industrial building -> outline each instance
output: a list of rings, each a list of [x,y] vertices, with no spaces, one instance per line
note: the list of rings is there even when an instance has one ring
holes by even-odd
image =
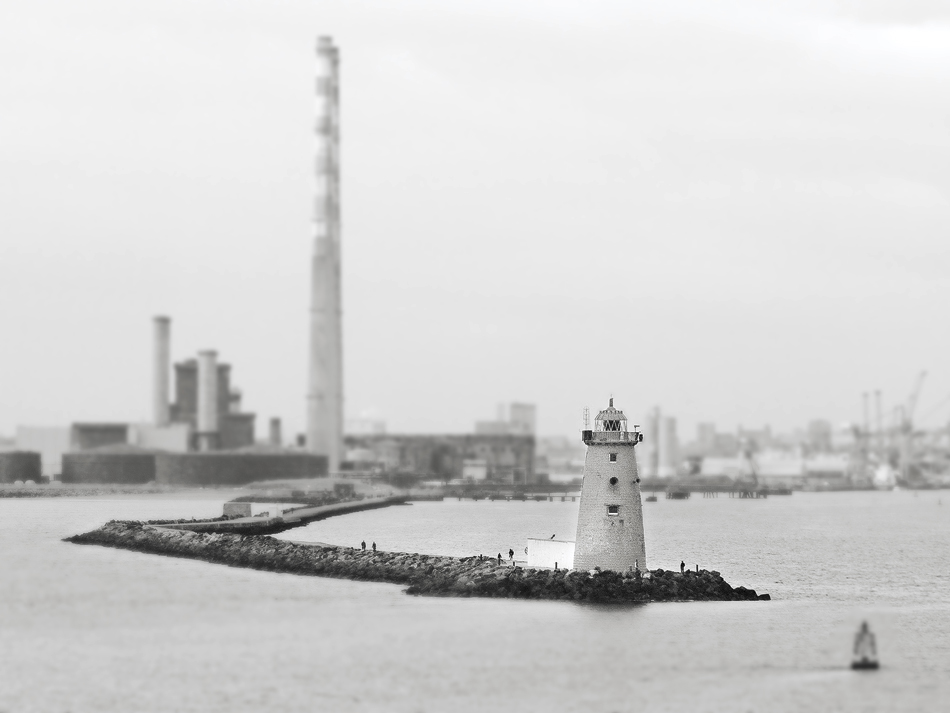
[[[174,364],[174,401],[169,401],[169,377],[171,372],[170,319],[164,316],[154,318],[153,426],[156,431],[185,427],[187,431],[185,448],[171,448],[167,450],[203,450],[233,449],[253,445],[255,441],[255,414],[241,411],[241,392],[231,384],[231,365],[219,362],[215,350],[200,351],[197,358],[190,358]]]
[[[498,414],[496,419],[491,421],[476,421],[475,426],[475,433],[479,435],[535,435],[536,429],[536,408],[535,404],[513,403],[509,405],[502,404],[498,405]]]
[[[351,464],[355,469],[372,470],[382,473],[404,473],[446,481],[464,478],[467,472],[470,479],[481,479],[520,484],[535,482],[535,437],[531,435],[487,435],[483,434],[437,435],[415,435],[367,434],[346,436],[345,443]]]
[[[6,484],[10,483],[31,481],[35,483],[40,482],[42,475],[40,454],[36,452],[12,450],[0,452],[0,483]]]
[[[187,425],[191,433],[189,450],[199,450],[201,437],[213,434],[208,447],[201,450],[233,449],[252,445],[255,441],[255,414],[241,411],[242,393],[231,385],[231,368],[229,364],[216,362],[212,370],[216,377],[213,411],[207,419],[207,428],[199,428],[198,410],[199,392],[199,363],[197,359],[189,359],[174,365],[175,381],[175,401],[169,405],[170,423]]]

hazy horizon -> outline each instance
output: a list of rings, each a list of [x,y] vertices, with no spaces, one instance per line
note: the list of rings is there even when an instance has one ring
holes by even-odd
[[[498,402],[537,403],[540,435],[568,435],[580,429],[583,406],[597,412],[611,395],[633,421],[655,405],[680,420],[680,439],[691,440],[696,421],[789,431],[819,417],[837,424],[861,417],[861,392],[882,389],[887,407],[904,402],[920,370],[929,370],[917,414],[925,427],[950,422],[949,337],[937,310],[950,299],[950,7],[936,3],[659,3],[401,2],[398,8],[360,1],[145,2],[43,0],[0,7],[0,56],[10,71],[0,74],[0,181],[3,263],[0,434],[12,435],[17,425],[150,419],[153,315],[170,315],[175,362],[211,347],[226,361],[262,436],[270,416],[282,417],[286,436],[304,430],[312,210],[314,51],[317,35],[332,35],[341,52],[342,218],[345,406],[347,418],[375,412],[393,432],[462,432],[494,417]]]

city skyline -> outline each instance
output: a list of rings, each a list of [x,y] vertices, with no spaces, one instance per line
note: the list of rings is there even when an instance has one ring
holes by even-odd
[[[931,369],[918,412],[923,418],[950,390],[950,375],[939,368],[950,338],[931,324],[947,296],[948,178],[935,169],[946,162],[950,31],[946,19],[917,4],[897,9],[821,10],[803,3],[753,11],[751,4],[639,8],[605,2],[595,14],[578,3],[555,3],[543,18],[503,3],[407,3],[398,10],[374,7],[380,30],[364,23],[366,3],[232,7],[171,2],[124,14],[101,0],[84,8],[94,19],[59,1],[0,11],[28,21],[0,23],[4,52],[19,71],[0,80],[12,104],[0,142],[0,175],[9,203],[4,219],[5,294],[0,315],[17,340],[0,361],[0,434],[12,435],[17,425],[150,418],[150,316],[167,313],[176,321],[175,356],[215,347],[239,364],[249,407],[263,418],[281,416],[287,435],[304,432],[312,158],[313,41],[330,34],[342,49],[343,166],[345,411],[347,418],[375,408],[395,432],[466,432],[500,400],[536,403],[539,435],[578,432],[582,410],[612,394],[634,415],[658,405],[691,434],[699,421],[790,429],[820,416],[836,424],[861,419],[861,393],[881,388],[889,405],[905,401],[918,370]],[[178,21],[196,12],[219,18],[215,35],[192,34]],[[931,425],[947,422],[950,412],[938,410]]]

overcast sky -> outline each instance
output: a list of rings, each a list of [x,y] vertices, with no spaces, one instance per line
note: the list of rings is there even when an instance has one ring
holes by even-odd
[[[905,399],[919,370],[930,369],[919,412],[934,425],[950,420],[950,330],[950,7],[944,2],[687,2],[458,0],[393,2],[264,0],[6,0],[0,10],[0,433],[12,433],[17,424],[53,425],[86,420],[146,420],[151,414],[151,316],[171,315],[175,359],[216,347],[262,427],[275,414],[295,433],[304,426],[312,208],[314,49],[317,35],[332,34],[341,51],[345,398],[348,417],[375,412],[393,432],[466,431],[503,401],[537,402],[541,434],[571,434],[580,428],[582,407],[601,408],[609,395],[637,422],[653,404],[679,417],[684,440],[697,420],[791,429],[819,416],[839,422],[860,417],[860,392],[881,388],[888,406]]]

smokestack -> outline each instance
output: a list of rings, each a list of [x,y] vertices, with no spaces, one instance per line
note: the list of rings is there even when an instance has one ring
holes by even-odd
[[[218,373],[216,352],[212,350],[207,350],[198,353],[197,423],[197,430],[198,448],[202,451],[214,450],[218,443]]]
[[[281,418],[275,417],[270,419],[269,426],[269,443],[273,446],[282,446],[282,429]]]
[[[339,472],[343,449],[342,332],[340,267],[339,103],[338,50],[329,37],[320,37],[317,44],[316,91],[316,189],[314,219],[314,250],[312,268],[309,383],[307,425],[307,449],[315,453],[327,456],[329,473]]]
[[[170,318],[163,316],[156,316],[154,320],[153,393],[153,421],[156,426],[167,426],[170,421],[169,405],[170,363]]]

